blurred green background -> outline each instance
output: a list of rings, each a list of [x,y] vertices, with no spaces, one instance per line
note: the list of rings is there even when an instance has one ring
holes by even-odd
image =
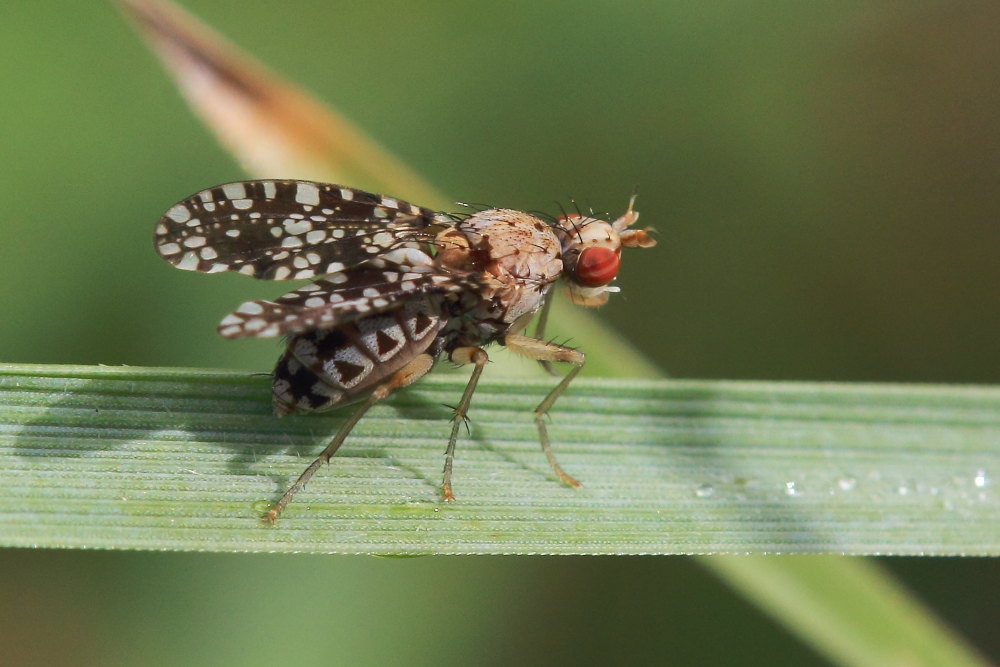
[[[620,212],[635,185],[644,222],[660,230],[657,250],[630,254],[620,281],[624,293],[599,312],[673,376],[873,381],[1000,382],[1000,48],[1000,5],[994,2],[560,2],[460,3],[190,0],[186,6],[282,73],[329,101],[445,191],[462,200],[549,211],[572,197],[598,210]],[[803,664],[822,660],[686,558],[378,558],[0,551],[0,653],[9,664],[405,664],[634,662]],[[0,240],[0,360],[26,362],[230,367],[267,372],[279,352],[275,342],[225,342],[213,334],[217,320],[239,301],[283,291],[238,276],[179,273],[154,255],[152,225],[165,208],[196,190],[243,176],[190,113],[130,27],[106,2],[4,2],[0,8],[0,127]],[[892,559],[882,561],[986,653],[1000,659],[996,561]]]

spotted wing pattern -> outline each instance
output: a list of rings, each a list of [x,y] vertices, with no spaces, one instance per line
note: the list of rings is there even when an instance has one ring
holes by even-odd
[[[197,193],[170,208],[155,227],[154,243],[159,254],[178,268],[210,273],[230,271],[268,280],[305,279],[336,273],[397,249],[415,248],[434,237],[436,224],[450,224],[444,215],[400,200],[337,185],[291,180],[259,180],[225,184]]]
[[[479,286],[472,277],[426,272],[422,273],[387,270],[361,266],[323,278],[284,295],[272,301],[258,300],[245,302],[222,320],[218,328],[220,335],[227,338],[255,337],[264,338],[303,333],[311,330],[338,327],[364,317],[391,310],[422,296],[474,289]]]

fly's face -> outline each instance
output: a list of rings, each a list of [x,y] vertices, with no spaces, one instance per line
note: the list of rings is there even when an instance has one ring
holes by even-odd
[[[587,217],[578,213],[564,215],[557,219],[556,228],[560,230],[563,273],[570,297],[576,305],[599,306],[607,302],[609,293],[618,292],[619,288],[609,284],[616,278],[621,262],[621,250],[622,246],[647,248],[655,245],[656,241],[649,236],[648,229],[631,229],[632,225],[638,220],[639,213],[633,210],[634,195],[625,213],[613,222]]]

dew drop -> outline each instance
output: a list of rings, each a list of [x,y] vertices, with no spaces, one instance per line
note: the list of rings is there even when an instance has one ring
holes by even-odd
[[[857,480],[855,478],[848,476],[844,476],[837,479],[837,484],[840,490],[845,492],[849,492],[855,488],[857,484]]]
[[[700,498],[706,498],[710,497],[714,494],[715,490],[712,485],[707,483],[703,483],[697,487],[696,491],[696,495]]]

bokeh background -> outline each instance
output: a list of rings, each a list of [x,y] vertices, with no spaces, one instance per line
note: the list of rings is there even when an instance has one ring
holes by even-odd
[[[672,375],[690,377],[978,383],[1000,381],[1000,5],[990,1],[744,2],[378,2],[189,0],[186,6],[272,66],[333,104],[446,192],[463,200],[547,211],[575,196],[584,205],[618,213],[636,185],[644,221],[660,230],[657,250],[630,254],[620,281],[624,292],[599,313]],[[686,558],[378,558],[6,550],[0,554],[0,659],[10,664],[427,664],[588,663],[809,664],[823,660]],[[226,343],[212,333],[217,319],[240,300],[262,296],[261,284],[227,275],[209,277],[175,271],[155,256],[150,241],[155,219],[178,198],[243,175],[191,115],[157,64],[112,5],[95,0],[0,3],[0,360],[16,362],[206,366],[268,371],[279,350],[273,342]],[[884,559],[885,564],[982,650],[1000,660],[996,561],[949,559]]]

